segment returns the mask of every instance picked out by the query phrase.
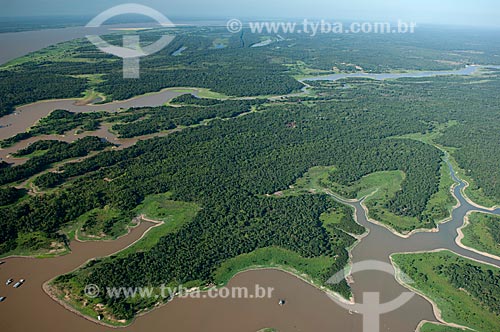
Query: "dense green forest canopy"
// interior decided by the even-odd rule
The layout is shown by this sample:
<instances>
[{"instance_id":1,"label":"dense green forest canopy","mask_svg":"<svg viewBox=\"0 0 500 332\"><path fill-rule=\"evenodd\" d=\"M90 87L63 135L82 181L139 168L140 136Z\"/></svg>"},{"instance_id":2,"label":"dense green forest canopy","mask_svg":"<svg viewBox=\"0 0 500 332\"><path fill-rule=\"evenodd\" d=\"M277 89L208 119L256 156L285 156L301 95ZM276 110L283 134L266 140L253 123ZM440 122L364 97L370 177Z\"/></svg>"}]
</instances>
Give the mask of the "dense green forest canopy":
<instances>
[{"instance_id":1,"label":"dense green forest canopy","mask_svg":"<svg viewBox=\"0 0 500 332\"><path fill-rule=\"evenodd\" d=\"M498 299L498 288L500 284L500 270L492 266L478 263L464 258L448 251L414 254L398 254L392 256L393 260L403 272L409 276L413 281L412 287L426 294L430 299L439 304L443 319L447 322L461 325L477 331L495 331L498 326L500 311Z\"/></svg>"},{"instance_id":2,"label":"dense green forest canopy","mask_svg":"<svg viewBox=\"0 0 500 332\"><path fill-rule=\"evenodd\" d=\"M68 159L79 157L83 157L94 151L100 151L113 145L100 138L90 136L78 140L73 143L69 143L58 141L39 141L34 143L28 147L18 152L17 155L21 157L29 155L36 152L43 152L42 154L33 156L25 164L12 167L4 168L0 168L0 185L24 180L43 171L52 164Z\"/></svg>"},{"instance_id":3,"label":"dense green forest canopy","mask_svg":"<svg viewBox=\"0 0 500 332\"><path fill-rule=\"evenodd\" d=\"M277 246L291 250L307 258L327 256L336 260L331 268L319 277L324 280L348 262L348 248L356 241L350 234L362 233L350 216L336 228L326 228L320 220L320 215L340 206L324 195L305 194L294 197L267 197L276 192L285 190L313 166L336 166L330 180L347 186L374 172L401 170L405 176L401 189L386 205L394 215L420 218L423 225L435 226L421 214L439 186L443 153L432 145L400 137L408 134L433 132L443 124L449 124L437 142L454 149L453 156L490 198L500 200L499 167L500 113L499 72L491 71L468 77L443 77L378 81L355 79L338 82L315 82L309 95L272 98L268 95L284 95L299 91L303 86L293 75L359 70L356 65L370 72L391 70L450 69L472 62L494 63L496 47L486 48L486 40L479 39L469 52L458 52L464 39L450 38L446 46L428 35L401 40L393 36L346 36L340 39L324 36L315 39L291 35L264 47L253 47L261 38L244 33L240 36L228 35L215 28L178 30L179 36L166 49L142 62L144 70L139 81L133 82L121 79L121 61L98 53L88 42L73 42L61 58L56 47L44 52L42 57L31 57L15 65L3 67L0 94L2 109L8 112L16 105L41 99L77 96L86 89L94 89L114 99L122 99L172 86L205 87L232 97L258 97L222 100L204 99L186 95L173 100L169 106L138 108L112 114L105 112L78 114L58 109L26 133L21 133L3 145L41 134L59 134L78 128L91 131L106 123L121 137L133 137L178 129L169 135L139 142L131 148L116 150L96 137L70 143L40 141L17 154L31 158L22 166L0 165L1 200L0 215L0 253L7 253L16 248L24 235L34 232L49 239L58 238L61 229L89 211L109 207L127 215L149 195L171 192L174 200L197 203L202 209L193 220L176 232L163 238L150 251L132 254L127 259L114 257L93 263L77 273L62 277L59 281L108 285L143 285L144 276L151 285L158 282L207 284L213 281L213 272L226 260L264 247ZM123 299L107 299L107 305L116 317L128 319L149 304L128 302ZM36 176L34 184L49 191L28 196L11 187ZM68 159L89 156L78 162L67 163L48 172L49 167ZM331 287L345 296L350 295L347 283ZM146 32L143 36L147 42L158 37L158 32ZM215 40L224 42L225 48L214 48ZM180 56L171 55L181 47L187 47ZM32 87L47 82L39 91Z\"/></svg>"},{"instance_id":4,"label":"dense green forest canopy","mask_svg":"<svg viewBox=\"0 0 500 332\"><path fill-rule=\"evenodd\" d=\"M498 34L486 33L478 34L471 31L453 31L436 33L433 29L420 29L416 34L403 36L362 34L358 35L323 35L312 38L304 35L284 35L284 39L278 39L273 36L257 35L244 30L242 35L229 34L224 28L181 28L165 32L176 34L175 40L160 52L142 60L141 78L136 81L122 81L122 64L121 59L102 53L86 40L73 41L50 47L0 68L0 115L12 112L15 106L44 99L80 97L86 89L93 88L113 99L124 99L169 87L186 86L204 87L233 96L281 95L304 87L289 75L298 74L339 70L345 72L359 71L361 67L365 72L385 72L395 70L443 70L461 67L468 63L491 64L500 64L497 56L500 43ZM144 44L156 41L165 31L155 30L139 32ZM271 38L276 42L264 47L252 47L264 38ZM105 38L113 44L121 44L121 36L111 35ZM175 51L182 47L186 48L180 56L174 56ZM90 77L96 75L100 78L96 80Z\"/></svg>"},{"instance_id":5,"label":"dense green forest canopy","mask_svg":"<svg viewBox=\"0 0 500 332\"><path fill-rule=\"evenodd\" d=\"M253 107L264 104L264 100L234 100L220 101L214 104L214 100L206 99L193 98L189 100L192 103L198 103L198 105L189 105L178 107L171 107L165 106L152 108L138 109L132 109L124 115L110 119L111 122L120 122L112 126L112 130L117 133L122 138L128 138L152 134L181 127L192 126L208 120L217 119L232 118L251 111ZM177 99L177 102L181 100L187 101L185 98L183 99ZM200 105L207 104L203 107L197 107Z\"/></svg>"}]
</instances>

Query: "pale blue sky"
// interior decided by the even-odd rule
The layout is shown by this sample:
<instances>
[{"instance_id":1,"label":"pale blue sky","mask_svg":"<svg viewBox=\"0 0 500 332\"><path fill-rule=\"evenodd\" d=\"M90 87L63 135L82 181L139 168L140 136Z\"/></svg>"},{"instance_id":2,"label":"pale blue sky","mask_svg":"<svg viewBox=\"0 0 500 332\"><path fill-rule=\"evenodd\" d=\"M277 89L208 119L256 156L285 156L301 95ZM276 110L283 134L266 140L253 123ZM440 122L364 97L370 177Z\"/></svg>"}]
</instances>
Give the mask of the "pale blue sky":
<instances>
[{"instance_id":1,"label":"pale blue sky","mask_svg":"<svg viewBox=\"0 0 500 332\"><path fill-rule=\"evenodd\" d=\"M112 6L129 2L135 2L150 6L162 12L169 17L191 17L242 18L257 17L264 18L277 17L312 18L366 20L385 20L394 21L398 19L411 20L422 23L488 26L500 26L500 1L496 0L340 0L231 0L85 0L0 0L0 16L73 15L94 15Z\"/></svg>"}]
</instances>

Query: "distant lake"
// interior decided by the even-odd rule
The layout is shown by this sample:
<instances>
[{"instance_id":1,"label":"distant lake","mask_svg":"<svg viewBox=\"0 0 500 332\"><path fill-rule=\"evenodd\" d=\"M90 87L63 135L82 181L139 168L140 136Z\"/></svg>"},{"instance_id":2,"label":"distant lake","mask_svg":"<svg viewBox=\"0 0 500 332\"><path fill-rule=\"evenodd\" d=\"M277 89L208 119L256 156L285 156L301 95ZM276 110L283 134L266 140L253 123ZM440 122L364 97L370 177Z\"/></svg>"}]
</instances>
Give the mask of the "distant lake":
<instances>
[{"instance_id":1,"label":"distant lake","mask_svg":"<svg viewBox=\"0 0 500 332\"><path fill-rule=\"evenodd\" d=\"M246 300L230 299L178 299L146 315L138 317L131 327L117 331L195 331L256 331L264 327L275 327L282 331L362 331L361 316L343 309L328 298L325 293L292 276L275 270L245 272L232 279L229 286L254 288L256 285L275 288L274 298ZM90 322L70 312L52 300L43 292L42 285L48 280L56 276L73 270L91 258L109 255L137 240L149 226L145 222L128 235L113 242L82 243L72 242L72 254L52 259L42 260L18 258L9 258L0 270L0 280L27 278L27 284L18 290L2 288L2 294L9 298L2 305L2 317L0 327L1 331L20 332L28 331L49 332L70 331L79 332L105 332L111 329ZM376 260L390 264L389 255L396 252L429 250L448 248L467 257L500 266L500 262L459 247L456 243L457 228L463 225L464 216L472 210L488 212L470 205L461 193L466 184L456 177L450 164L450 173L457 184L452 191L460 203L453 211L451 221L439 226L439 232L429 233L418 233L406 239L398 237L381 226L370 222L360 202L343 202L354 207L357 222L371 231L352 251L352 262L357 263L369 260ZM76 105L77 100L57 100L43 101L18 107L15 113L1 118L0 138L6 138L25 130L54 109L66 109L76 112L83 112L103 110L114 111L122 108L164 105L167 100L187 92L180 91L165 91L103 105ZM84 27L0 34L1 53L0 59L2 63L53 44L83 37L87 34L106 34L118 26L108 26L91 32ZM383 331L413 331L421 320L436 321L431 303L417 295L408 304L394 312L384 315L381 320ZM407 290L392 278L378 271L366 271L356 275L352 287L355 298L360 300L365 292L381 292L383 302L389 301ZM500 68L500 66L471 66L458 70L376 74L359 73L326 75L306 78L302 81L336 80L360 77L382 80L410 77L416 78L449 75L472 75L482 68ZM113 139L105 127L99 136ZM285 307L278 306L278 299L286 299L287 303ZM67 140L74 140L76 136L68 136ZM21 144L34 142L37 138ZM10 150L2 150L7 155Z\"/></svg>"},{"instance_id":2,"label":"distant lake","mask_svg":"<svg viewBox=\"0 0 500 332\"><path fill-rule=\"evenodd\" d=\"M379 74L363 73L345 73L307 77L300 80L301 82L310 81L335 81L347 78L366 78L378 80L409 78L420 78L440 76L465 76L475 74L478 70L483 68L500 69L500 66L491 65L485 66L474 65L472 66L468 66L462 69L447 71L424 71L400 73L383 73Z\"/></svg>"}]
</instances>

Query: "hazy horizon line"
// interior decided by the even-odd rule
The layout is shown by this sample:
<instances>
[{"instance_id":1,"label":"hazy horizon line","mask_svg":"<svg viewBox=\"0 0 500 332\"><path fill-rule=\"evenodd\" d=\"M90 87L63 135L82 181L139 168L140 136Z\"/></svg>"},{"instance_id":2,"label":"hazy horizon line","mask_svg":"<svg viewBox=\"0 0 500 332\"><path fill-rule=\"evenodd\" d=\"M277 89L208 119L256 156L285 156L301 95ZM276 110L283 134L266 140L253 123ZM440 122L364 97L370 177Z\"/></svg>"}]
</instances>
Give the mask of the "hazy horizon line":
<instances>
[{"instance_id":1,"label":"hazy horizon line","mask_svg":"<svg viewBox=\"0 0 500 332\"><path fill-rule=\"evenodd\" d=\"M237 17L245 23L252 21L281 21L300 22L305 19L318 21L323 20L328 20L331 22L374 22L397 22L397 20L391 19L384 20L380 19L356 18L339 18L317 17L287 17L271 16L267 17L259 16ZM14 23L18 20L41 19L51 19L55 18L62 19L82 19L89 20L95 16L95 14L59 14L55 15L24 15L0 16L0 23ZM490 25L486 24L482 25L468 23L459 24L455 23L415 22L418 26L426 28L435 27L467 28L490 29L500 29L500 25ZM197 21L219 21L224 22L234 17L230 16L201 16L173 15L169 18L174 21L176 20ZM153 21L139 18L131 20L124 15L118 24L137 23L148 23ZM20 21L17 23L30 23L26 21ZM117 23L108 23L110 25ZM80 23L76 21L72 23ZM58 22L54 22L56 25Z\"/></svg>"}]
</instances>

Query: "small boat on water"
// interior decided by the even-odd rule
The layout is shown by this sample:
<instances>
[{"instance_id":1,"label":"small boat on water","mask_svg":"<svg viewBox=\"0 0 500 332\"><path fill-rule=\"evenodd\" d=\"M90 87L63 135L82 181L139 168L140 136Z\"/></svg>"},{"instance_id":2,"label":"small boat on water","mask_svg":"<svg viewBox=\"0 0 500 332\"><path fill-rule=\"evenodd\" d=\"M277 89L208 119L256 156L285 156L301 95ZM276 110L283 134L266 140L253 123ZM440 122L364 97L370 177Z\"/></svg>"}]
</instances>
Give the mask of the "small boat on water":
<instances>
[{"instance_id":1,"label":"small boat on water","mask_svg":"<svg viewBox=\"0 0 500 332\"><path fill-rule=\"evenodd\" d=\"M10 285L13 281L13 279L8 279L5 284L8 285Z\"/></svg>"},{"instance_id":2,"label":"small boat on water","mask_svg":"<svg viewBox=\"0 0 500 332\"><path fill-rule=\"evenodd\" d=\"M23 285L25 281L24 279L20 279L19 281L15 283L13 287L16 288L18 288Z\"/></svg>"},{"instance_id":3,"label":"small boat on water","mask_svg":"<svg viewBox=\"0 0 500 332\"><path fill-rule=\"evenodd\" d=\"M286 303L286 301L284 299L280 299L282 300L279 300L279 304L280 306L284 306Z\"/></svg>"},{"instance_id":4,"label":"small boat on water","mask_svg":"<svg viewBox=\"0 0 500 332\"><path fill-rule=\"evenodd\" d=\"M4 302L6 298L7 297L0 297L0 302Z\"/></svg>"}]
</instances>

